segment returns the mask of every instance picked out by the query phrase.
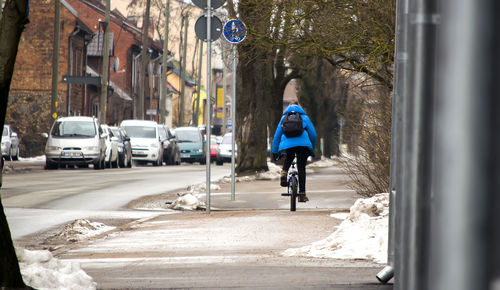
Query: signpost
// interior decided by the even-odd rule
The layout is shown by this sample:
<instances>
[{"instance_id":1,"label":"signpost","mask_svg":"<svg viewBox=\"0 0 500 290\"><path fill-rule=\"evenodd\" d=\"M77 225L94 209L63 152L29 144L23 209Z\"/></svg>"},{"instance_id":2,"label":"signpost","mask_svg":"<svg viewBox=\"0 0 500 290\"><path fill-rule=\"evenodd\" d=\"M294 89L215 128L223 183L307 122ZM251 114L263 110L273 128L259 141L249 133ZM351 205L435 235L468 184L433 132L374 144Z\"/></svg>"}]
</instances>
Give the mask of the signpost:
<instances>
[{"instance_id":1,"label":"signpost","mask_svg":"<svg viewBox=\"0 0 500 290\"><path fill-rule=\"evenodd\" d=\"M242 42L246 37L247 33L247 29L245 25L242 21L236 19L232 19L227 22L224 26L223 35L227 41L233 44L233 63L232 90L232 97L231 116L232 146L231 169L231 200L235 200L235 158L236 146L235 141L236 129L236 81L237 59L237 48L236 44Z\"/></svg>"},{"instance_id":2,"label":"signpost","mask_svg":"<svg viewBox=\"0 0 500 290\"><path fill-rule=\"evenodd\" d=\"M211 206L210 205L210 170L211 162L210 158L211 128L211 87L211 42L216 40L220 37L222 26L220 19L212 14L212 9L218 8L224 4L225 0L193 0L193 3L197 6L205 10L206 15L200 16L195 25L195 31L198 38L207 42L207 74L206 89L207 93L206 116L206 145L205 149L206 155L206 166L207 170L206 175L206 209L207 213L210 213Z\"/></svg>"}]
</instances>

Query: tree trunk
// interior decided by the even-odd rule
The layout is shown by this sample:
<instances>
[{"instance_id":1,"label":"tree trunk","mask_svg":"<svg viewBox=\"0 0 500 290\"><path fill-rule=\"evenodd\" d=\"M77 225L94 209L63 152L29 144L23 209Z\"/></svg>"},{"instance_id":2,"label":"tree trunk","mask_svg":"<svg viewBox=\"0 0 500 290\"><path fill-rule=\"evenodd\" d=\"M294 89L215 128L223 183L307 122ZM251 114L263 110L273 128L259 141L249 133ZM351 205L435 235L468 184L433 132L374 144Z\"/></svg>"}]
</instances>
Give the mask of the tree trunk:
<instances>
[{"instance_id":1,"label":"tree trunk","mask_svg":"<svg viewBox=\"0 0 500 290\"><path fill-rule=\"evenodd\" d=\"M20 37L25 25L28 21L28 0L7 0L2 16L0 24L0 122L1 128L3 128L7 108L9 91ZM26 288L21 275L17 257L15 251L6 217L4 213L3 205L0 198L0 287L13 288Z\"/></svg>"},{"instance_id":2,"label":"tree trunk","mask_svg":"<svg viewBox=\"0 0 500 290\"><path fill-rule=\"evenodd\" d=\"M268 112L269 103L266 99L265 90L265 73L267 70L267 63L261 60L266 56L254 57L250 56L248 51L240 57L237 76L238 83L237 104L236 140L238 140L238 153L237 174L259 171L268 171L266 155L267 137L267 127L268 121L266 117ZM253 61L257 59L262 61Z\"/></svg>"}]
</instances>

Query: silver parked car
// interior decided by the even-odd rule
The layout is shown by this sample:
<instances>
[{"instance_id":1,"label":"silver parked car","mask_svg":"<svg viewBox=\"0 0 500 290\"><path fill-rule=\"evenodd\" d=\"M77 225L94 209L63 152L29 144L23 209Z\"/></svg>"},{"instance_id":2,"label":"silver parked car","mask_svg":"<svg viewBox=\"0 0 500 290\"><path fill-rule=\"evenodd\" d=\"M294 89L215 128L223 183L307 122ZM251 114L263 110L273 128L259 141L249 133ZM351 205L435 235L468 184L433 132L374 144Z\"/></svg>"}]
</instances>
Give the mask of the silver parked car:
<instances>
[{"instance_id":1,"label":"silver parked car","mask_svg":"<svg viewBox=\"0 0 500 290\"><path fill-rule=\"evenodd\" d=\"M7 160L18 160L19 158L19 140L17 135L18 134L13 131L11 126L9 125L4 125L4 127L1 142L1 146L2 156Z\"/></svg>"},{"instance_id":2,"label":"silver parked car","mask_svg":"<svg viewBox=\"0 0 500 290\"><path fill-rule=\"evenodd\" d=\"M150 162L155 166L161 166L163 162L163 147L161 137L159 133L158 125L155 121L143 120L122 120L120 127L124 128L127 134L130 138L132 149L132 159L138 163L146 163Z\"/></svg>"},{"instance_id":3,"label":"silver parked car","mask_svg":"<svg viewBox=\"0 0 500 290\"><path fill-rule=\"evenodd\" d=\"M219 165L223 165L224 162L231 162L232 156L232 133L226 133L223 138L220 144L219 145L216 158L216 164ZM237 155L237 145L235 148L235 159Z\"/></svg>"},{"instance_id":4,"label":"silver parked car","mask_svg":"<svg viewBox=\"0 0 500 290\"><path fill-rule=\"evenodd\" d=\"M59 118L53 123L50 133L46 137L48 138L45 149L46 163L46 169L55 169L62 165L76 165L80 167L88 167L89 164L93 164L94 169L104 169L105 165L105 153L106 149L105 140L105 135L98 121L95 117L84 117L72 116Z\"/></svg>"},{"instance_id":5,"label":"silver parked car","mask_svg":"<svg viewBox=\"0 0 500 290\"><path fill-rule=\"evenodd\" d=\"M105 160L105 164L107 168L118 168L119 155L118 148L118 143L119 139L115 136L108 125L102 124L101 127L102 128L105 139L106 149Z\"/></svg>"}]
</instances>

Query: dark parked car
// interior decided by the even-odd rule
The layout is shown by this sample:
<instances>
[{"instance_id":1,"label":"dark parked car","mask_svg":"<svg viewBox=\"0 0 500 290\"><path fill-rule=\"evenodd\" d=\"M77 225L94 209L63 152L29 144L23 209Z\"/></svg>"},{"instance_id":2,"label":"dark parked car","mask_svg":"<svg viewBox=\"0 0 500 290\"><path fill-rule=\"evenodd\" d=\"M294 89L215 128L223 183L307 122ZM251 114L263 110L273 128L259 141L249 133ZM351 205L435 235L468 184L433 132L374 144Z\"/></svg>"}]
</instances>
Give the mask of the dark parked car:
<instances>
[{"instance_id":1,"label":"dark parked car","mask_svg":"<svg viewBox=\"0 0 500 290\"><path fill-rule=\"evenodd\" d=\"M128 168L132 167L132 150L131 146L130 139L123 128L115 127L109 127L112 132L114 136L118 138L118 163L121 168L127 167Z\"/></svg>"},{"instance_id":2,"label":"dark parked car","mask_svg":"<svg viewBox=\"0 0 500 290\"><path fill-rule=\"evenodd\" d=\"M163 140L163 150L164 148L163 160L166 165L180 165L181 161L180 153L180 149L176 135L167 126L161 125L159 129L161 138Z\"/></svg>"}]
</instances>

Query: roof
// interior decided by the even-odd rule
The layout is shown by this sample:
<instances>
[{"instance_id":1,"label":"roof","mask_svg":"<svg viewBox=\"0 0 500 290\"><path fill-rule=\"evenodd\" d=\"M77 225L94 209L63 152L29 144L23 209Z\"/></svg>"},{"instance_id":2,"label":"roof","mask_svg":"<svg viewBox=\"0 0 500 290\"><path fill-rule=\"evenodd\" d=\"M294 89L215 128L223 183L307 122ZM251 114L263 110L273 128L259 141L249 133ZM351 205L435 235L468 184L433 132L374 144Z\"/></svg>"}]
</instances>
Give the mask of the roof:
<instances>
[{"instance_id":1,"label":"roof","mask_svg":"<svg viewBox=\"0 0 500 290\"><path fill-rule=\"evenodd\" d=\"M157 122L149 120L143 120L129 119L127 120L123 120L120 125L120 127L128 125L131 126L156 126L158 125Z\"/></svg>"},{"instance_id":2,"label":"roof","mask_svg":"<svg viewBox=\"0 0 500 290\"><path fill-rule=\"evenodd\" d=\"M61 121L88 121L92 122L96 119L94 117L82 116L68 116L66 117L61 117L56 120Z\"/></svg>"},{"instance_id":3,"label":"roof","mask_svg":"<svg viewBox=\"0 0 500 290\"><path fill-rule=\"evenodd\" d=\"M133 101L133 99L124 91L117 85L112 81L109 81L109 85L113 88L114 92L115 93L121 98L126 101ZM101 75L91 68L92 67L87 66L86 69L86 73L90 74L92 76L99 76Z\"/></svg>"}]
</instances>

